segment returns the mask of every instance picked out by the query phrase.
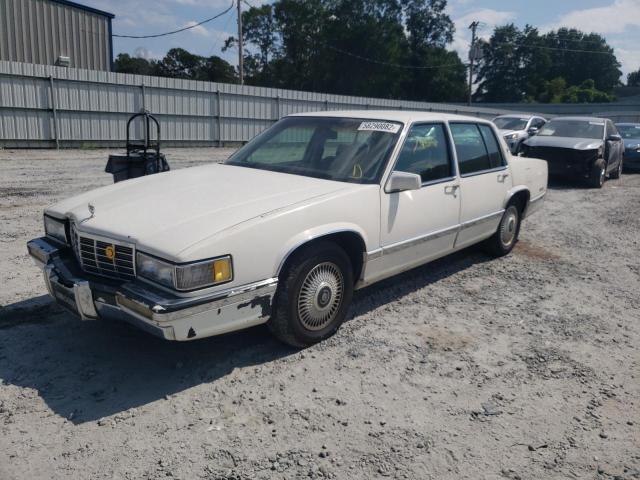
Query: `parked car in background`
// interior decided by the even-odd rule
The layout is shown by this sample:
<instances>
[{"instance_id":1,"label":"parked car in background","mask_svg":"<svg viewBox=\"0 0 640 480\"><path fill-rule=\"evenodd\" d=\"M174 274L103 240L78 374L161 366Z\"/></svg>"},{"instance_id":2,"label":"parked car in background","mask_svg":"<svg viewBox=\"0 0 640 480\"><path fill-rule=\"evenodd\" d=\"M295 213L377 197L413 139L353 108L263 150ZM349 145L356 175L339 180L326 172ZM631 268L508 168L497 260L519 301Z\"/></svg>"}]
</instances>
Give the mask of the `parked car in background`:
<instances>
[{"instance_id":1,"label":"parked car in background","mask_svg":"<svg viewBox=\"0 0 640 480\"><path fill-rule=\"evenodd\" d=\"M640 123L617 123L616 127L621 136L624 143L624 170L640 170Z\"/></svg>"},{"instance_id":2,"label":"parked car in background","mask_svg":"<svg viewBox=\"0 0 640 480\"><path fill-rule=\"evenodd\" d=\"M547 166L544 161L512 156L492 124L476 118L422 112L346 111L286 116L240 149L223 164L211 164L127 180L65 200L44 211L45 236L28 242L29 253L44 270L45 282L52 297L85 320L115 316L169 340L187 340L215 335L264 323L283 341L301 348L333 335L345 318L354 290L480 242L495 256L507 255L516 244L522 220L540 208L547 189Z\"/></svg>"},{"instance_id":3,"label":"parked car in background","mask_svg":"<svg viewBox=\"0 0 640 480\"><path fill-rule=\"evenodd\" d=\"M602 188L606 178L619 178L622 173L623 163L623 145L622 138L611 120L595 117L556 117L547 122L537 135L524 141L521 150L522 154L529 157L543 159L548 162L550 175L564 176L584 179L591 186L595 188Z\"/></svg>"},{"instance_id":4,"label":"parked car in background","mask_svg":"<svg viewBox=\"0 0 640 480\"><path fill-rule=\"evenodd\" d=\"M536 135L539 129L543 127L547 120L538 116L502 115L493 119L493 123L497 126L501 135L502 135L513 154L517 154L523 141L532 136Z\"/></svg>"}]
</instances>

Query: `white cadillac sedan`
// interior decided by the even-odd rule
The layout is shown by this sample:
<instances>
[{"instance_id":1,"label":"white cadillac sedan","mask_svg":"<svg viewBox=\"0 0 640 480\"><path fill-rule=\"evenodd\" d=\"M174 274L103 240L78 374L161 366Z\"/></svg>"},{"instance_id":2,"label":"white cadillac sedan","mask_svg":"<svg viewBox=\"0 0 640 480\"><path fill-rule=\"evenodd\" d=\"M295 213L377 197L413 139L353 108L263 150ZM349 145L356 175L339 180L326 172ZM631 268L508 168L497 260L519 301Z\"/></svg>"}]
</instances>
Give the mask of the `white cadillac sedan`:
<instances>
[{"instance_id":1,"label":"white cadillac sedan","mask_svg":"<svg viewBox=\"0 0 640 480\"><path fill-rule=\"evenodd\" d=\"M342 111L286 116L223 162L132 179L73 197L49 208L44 213L45 236L28 242L29 253L44 270L44 279L52 297L83 319L119 318L166 339L183 341L215 335L265 323L280 340L300 348L325 339L337 330L347 314L354 290L480 242L496 257L509 253L517 241L521 221L541 206L547 187L547 166L545 161L513 156L491 122L475 118L434 113L386 111Z\"/></svg>"}]
</instances>

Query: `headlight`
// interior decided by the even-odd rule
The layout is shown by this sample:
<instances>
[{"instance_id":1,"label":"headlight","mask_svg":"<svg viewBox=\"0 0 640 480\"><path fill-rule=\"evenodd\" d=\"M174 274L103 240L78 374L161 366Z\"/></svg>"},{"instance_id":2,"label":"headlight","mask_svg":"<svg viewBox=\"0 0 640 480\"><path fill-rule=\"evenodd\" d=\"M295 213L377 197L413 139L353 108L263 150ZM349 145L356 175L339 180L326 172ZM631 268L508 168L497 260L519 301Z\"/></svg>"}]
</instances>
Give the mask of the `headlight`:
<instances>
[{"instance_id":1,"label":"headlight","mask_svg":"<svg viewBox=\"0 0 640 480\"><path fill-rule=\"evenodd\" d=\"M50 237L62 243L67 244L68 242L67 238L65 221L57 219L47 215L44 215L44 224L45 234Z\"/></svg>"},{"instance_id":2,"label":"headlight","mask_svg":"<svg viewBox=\"0 0 640 480\"><path fill-rule=\"evenodd\" d=\"M182 291L200 289L233 280L233 273L231 257L227 255L213 259L182 265L173 264L140 252L137 253L137 273L141 276L165 286Z\"/></svg>"},{"instance_id":3,"label":"headlight","mask_svg":"<svg viewBox=\"0 0 640 480\"><path fill-rule=\"evenodd\" d=\"M137 274L148 279L170 288L175 288L175 265L163 261L154 257L138 252L136 262Z\"/></svg>"},{"instance_id":4,"label":"headlight","mask_svg":"<svg viewBox=\"0 0 640 480\"><path fill-rule=\"evenodd\" d=\"M514 134L505 135L504 139L505 138L507 140L513 140L519 137L517 133L512 133Z\"/></svg>"}]
</instances>

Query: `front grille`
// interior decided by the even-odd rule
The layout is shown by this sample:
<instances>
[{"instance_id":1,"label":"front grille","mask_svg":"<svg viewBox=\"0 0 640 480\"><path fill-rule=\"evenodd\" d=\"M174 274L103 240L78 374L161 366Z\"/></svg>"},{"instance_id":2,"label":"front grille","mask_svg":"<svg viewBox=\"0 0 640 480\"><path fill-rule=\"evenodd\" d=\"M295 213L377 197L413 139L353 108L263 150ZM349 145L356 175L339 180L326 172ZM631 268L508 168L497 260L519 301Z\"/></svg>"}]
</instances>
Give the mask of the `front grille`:
<instances>
[{"instance_id":1,"label":"front grille","mask_svg":"<svg viewBox=\"0 0 640 480\"><path fill-rule=\"evenodd\" d=\"M136 274L135 269L135 250L133 246L129 246L118 243L114 243L79 233L72 227L71 235L73 247L81 267L85 271L92 274L114 278L127 280L134 279Z\"/></svg>"},{"instance_id":2,"label":"front grille","mask_svg":"<svg viewBox=\"0 0 640 480\"><path fill-rule=\"evenodd\" d=\"M597 157L597 150L590 150L584 151L567 148L549 147L528 147L524 154L530 157L542 159L552 163L569 164L578 164L585 163Z\"/></svg>"}]
</instances>

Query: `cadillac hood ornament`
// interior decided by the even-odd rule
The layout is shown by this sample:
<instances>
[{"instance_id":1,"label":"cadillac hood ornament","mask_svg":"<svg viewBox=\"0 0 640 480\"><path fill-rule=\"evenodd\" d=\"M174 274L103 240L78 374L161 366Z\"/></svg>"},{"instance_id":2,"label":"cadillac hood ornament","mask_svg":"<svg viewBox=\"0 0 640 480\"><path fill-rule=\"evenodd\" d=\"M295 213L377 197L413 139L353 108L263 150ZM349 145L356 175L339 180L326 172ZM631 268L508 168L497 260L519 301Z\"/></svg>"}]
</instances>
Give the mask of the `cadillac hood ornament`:
<instances>
[{"instance_id":1,"label":"cadillac hood ornament","mask_svg":"<svg viewBox=\"0 0 640 480\"><path fill-rule=\"evenodd\" d=\"M94 217L95 209L94 204L93 206L90 202L88 205L88 208L90 215L89 219Z\"/></svg>"}]
</instances>

